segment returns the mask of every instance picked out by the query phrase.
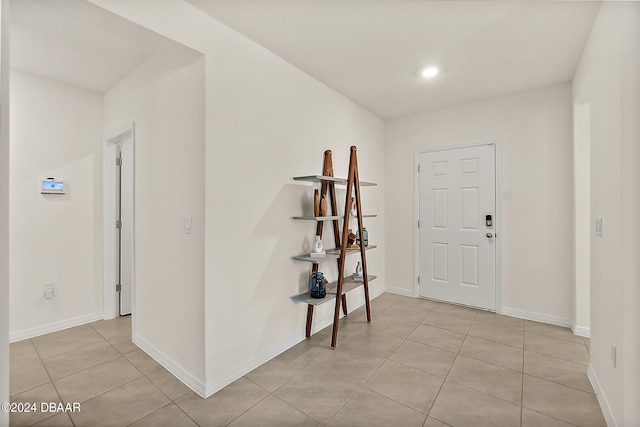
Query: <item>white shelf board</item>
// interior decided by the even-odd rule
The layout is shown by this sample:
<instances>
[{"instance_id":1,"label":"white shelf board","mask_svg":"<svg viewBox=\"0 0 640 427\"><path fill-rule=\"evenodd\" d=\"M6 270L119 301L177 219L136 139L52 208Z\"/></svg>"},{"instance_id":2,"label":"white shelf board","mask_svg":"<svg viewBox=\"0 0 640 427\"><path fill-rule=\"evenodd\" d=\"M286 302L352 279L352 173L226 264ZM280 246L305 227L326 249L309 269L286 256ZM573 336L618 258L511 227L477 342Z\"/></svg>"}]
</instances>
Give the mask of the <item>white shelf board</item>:
<instances>
[{"instance_id":1,"label":"white shelf board","mask_svg":"<svg viewBox=\"0 0 640 427\"><path fill-rule=\"evenodd\" d=\"M297 302L301 302L316 306L322 305L335 300L337 285L337 281L327 284L328 289L327 294L325 298L312 298L309 292L290 297L291 299ZM344 278L343 284L342 295L363 285L362 279L355 281L351 275ZM378 277L374 275L368 275L368 281L369 283Z\"/></svg>"},{"instance_id":2,"label":"white shelf board","mask_svg":"<svg viewBox=\"0 0 640 427\"><path fill-rule=\"evenodd\" d=\"M335 177L326 176L318 175L309 175L307 176L303 176L293 177L294 180L318 183L332 183L342 185L346 185L348 181L347 179ZM377 184L375 183L359 180L360 186L376 186Z\"/></svg>"},{"instance_id":3,"label":"white shelf board","mask_svg":"<svg viewBox=\"0 0 640 427\"><path fill-rule=\"evenodd\" d=\"M340 252L341 248L335 248L331 249L326 249L326 257L311 257L310 254L304 254L292 257L293 259L301 261L316 263L318 264L327 260L334 260L340 258ZM360 249L360 248L347 249L346 254L359 253ZM374 249L378 246L374 245L365 246L365 251L370 249Z\"/></svg>"}]
</instances>

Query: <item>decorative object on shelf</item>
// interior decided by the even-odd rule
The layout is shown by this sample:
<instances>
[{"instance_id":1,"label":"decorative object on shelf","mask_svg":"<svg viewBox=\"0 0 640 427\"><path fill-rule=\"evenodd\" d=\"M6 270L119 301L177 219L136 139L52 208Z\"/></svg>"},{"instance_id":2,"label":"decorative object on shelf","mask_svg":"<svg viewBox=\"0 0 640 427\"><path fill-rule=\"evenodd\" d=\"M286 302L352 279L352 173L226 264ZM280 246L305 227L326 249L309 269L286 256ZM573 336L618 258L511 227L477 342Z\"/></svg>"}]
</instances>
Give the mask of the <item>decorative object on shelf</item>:
<instances>
[{"instance_id":1,"label":"decorative object on shelf","mask_svg":"<svg viewBox=\"0 0 640 427\"><path fill-rule=\"evenodd\" d=\"M367 227L363 227L364 243L365 246L368 246L368 232L366 228ZM360 239L361 233L360 235L360 230L357 230L356 235L355 245L359 246L360 244Z\"/></svg>"},{"instance_id":2,"label":"decorative object on shelf","mask_svg":"<svg viewBox=\"0 0 640 427\"><path fill-rule=\"evenodd\" d=\"M320 217L320 204L319 191L320 190L316 189L314 191L314 202L313 200L314 206L314 216L318 217L319 215Z\"/></svg>"},{"instance_id":3,"label":"decorative object on shelf","mask_svg":"<svg viewBox=\"0 0 640 427\"><path fill-rule=\"evenodd\" d=\"M324 217L327 213L327 200L325 196L323 195L320 202L320 216Z\"/></svg>"},{"instance_id":4,"label":"decorative object on shelf","mask_svg":"<svg viewBox=\"0 0 640 427\"><path fill-rule=\"evenodd\" d=\"M358 262L354 273L353 275L353 279L363 279L363 270L361 265L360 262Z\"/></svg>"},{"instance_id":5,"label":"decorative object on shelf","mask_svg":"<svg viewBox=\"0 0 640 427\"><path fill-rule=\"evenodd\" d=\"M353 247L357 237L349 228L348 233L349 233L347 237L347 247Z\"/></svg>"},{"instance_id":6,"label":"decorative object on shelf","mask_svg":"<svg viewBox=\"0 0 640 427\"><path fill-rule=\"evenodd\" d=\"M328 282L323 273L318 271L317 271L310 274L309 284L310 296L313 298L326 298L326 285Z\"/></svg>"},{"instance_id":7,"label":"decorative object on shelf","mask_svg":"<svg viewBox=\"0 0 640 427\"><path fill-rule=\"evenodd\" d=\"M356 217L357 215L357 207L356 202L354 197L352 197L351 200L351 215L352 217Z\"/></svg>"},{"instance_id":8,"label":"decorative object on shelf","mask_svg":"<svg viewBox=\"0 0 640 427\"><path fill-rule=\"evenodd\" d=\"M312 254L311 252L310 256L313 257L325 257L327 252L323 250L323 243L320 235L316 235L314 241Z\"/></svg>"}]
</instances>

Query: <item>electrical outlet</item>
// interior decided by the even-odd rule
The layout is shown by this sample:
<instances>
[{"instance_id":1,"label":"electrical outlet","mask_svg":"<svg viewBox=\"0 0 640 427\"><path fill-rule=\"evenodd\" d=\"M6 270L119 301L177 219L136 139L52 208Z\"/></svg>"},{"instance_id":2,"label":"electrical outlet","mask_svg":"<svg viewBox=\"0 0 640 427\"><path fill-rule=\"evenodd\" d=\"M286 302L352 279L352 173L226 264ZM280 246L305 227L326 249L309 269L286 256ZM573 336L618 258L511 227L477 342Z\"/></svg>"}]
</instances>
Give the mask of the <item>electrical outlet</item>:
<instances>
[{"instance_id":1,"label":"electrical outlet","mask_svg":"<svg viewBox=\"0 0 640 427\"><path fill-rule=\"evenodd\" d=\"M610 351L610 356L613 367L616 368L617 366L617 349L615 344L611 344Z\"/></svg>"},{"instance_id":2,"label":"electrical outlet","mask_svg":"<svg viewBox=\"0 0 640 427\"><path fill-rule=\"evenodd\" d=\"M53 298L54 288L54 283L45 283L44 288L44 293L45 299L51 299Z\"/></svg>"}]
</instances>

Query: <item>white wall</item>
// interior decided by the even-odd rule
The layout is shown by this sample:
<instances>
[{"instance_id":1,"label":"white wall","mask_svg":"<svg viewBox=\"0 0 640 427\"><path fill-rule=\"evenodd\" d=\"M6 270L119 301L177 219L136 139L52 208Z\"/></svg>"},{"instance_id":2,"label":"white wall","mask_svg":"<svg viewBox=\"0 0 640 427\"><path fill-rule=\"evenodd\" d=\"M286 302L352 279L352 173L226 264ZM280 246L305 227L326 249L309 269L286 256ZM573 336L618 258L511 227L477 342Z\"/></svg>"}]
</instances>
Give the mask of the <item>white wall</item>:
<instances>
[{"instance_id":1,"label":"white wall","mask_svg":"<svg viewBox=\"0 0 640 427\"><path fill-rule=\"evenodd\" d=\"M414 216L414 150L498 139L503 143L503 164L502 193L496 196L502 200L503 212L496 212L496 222L502 222L503 232L501 236L503 248L502 295L503 307L523 313L537 313L550 322L568 324L572 315L573 268L572 133L571 85L561 84L540 89L389 121L386 130L385 157L385 185L394 191L386 191L387 276L389 286L414 292L414 237L417 220Z\"/></svg>"},{"instance_id":2,"label":"white wall","mask_svg":"<svg viewBox=\"0 0 640 427\"><path fill-rule=\"evenodd\" d=\"M572 325L574 333L585 336L590 336L590 249L591 229L590 206L590 161L591 146L590 137L590 107L588 103L574 105L574 144L573 155L574 177L574 245L575 262L574 281L574 299Z\"/></svg>"},{"instance_id":3,"label":"white wall","mask_svg":"<svg viewBox=\"0 0 640 427\"><path fill-rule=\"evenodd\" d=\"M102 318L102 156L101 149L103 110L101 94L18 72L11 71L10 233L10 260L11 306L21 308L11 311L11 341ZM47 177L65 180L66 195L40 195L40 179ZM48 301L44 297L44 285L53 281L55 288L54 297Z\"/></svg>"},{"instance_id":4,"label":"white wall","mask_svg":"<svg viewBox=\"0 0 640 427\"><path fill-rule=\"evenodd\" d=\"M292 183L291 176L321 172L323 151L332 148L336 175L346 174L350 145L358 145L361 179L383 183L383 125L382 121L253 42L222 25L183 0L168 0L149 7L150 3L90 0L96 4L205 54L205 141L205 279L206 395L214 392L303 338L306 306L292 302L288 297L304 290L310 266L291 261L291 257L308 249L314 230L313 224L292 222L291 217L310 207L311 188ZM385 244L383 186L363 190L363 206L381 216L367 223L371 241L381 247L370 252L369 264L371 272L381 277L371 284L374 292L383 290L385 281L384 264ZM321 323L332 310L321 310L315 318ZM181 16L182 26L175 25L175 16Z\"/></svg>"},{"instance_id":5,"label":"white wall","mask_svg":"<svg viewBox=\"0 0 640 427\"><path fill-rule=\"evenodd\" d=\"M133 341L157 358L194 388L202 388L204 381L204 218L204 61L194 54L176 55L158 54L138 68L105 94L105 130L116 130L131 122L135 122L135 150L134 205L135 227L133 333ZM192 234L184 234L184 216L192 216Z\"/></svg>"},{"instance_id":6,"label":"white wall","mask_svg":"<svg viewBox=\"0 0 640 427\"><path fill-rule=\"evenodd\" d=\"M0 5L0 402L9 402L9 397L9 88L9 0L1 0ZM10 414L0 411L0 426L8 426Z\"/></svg>"},{"instance_id":7,"label":"white wall","mask_svg":"<svg viewBox=\"0 0 640 427\"><path fill-rule=\"evenodd\" d=\"M640 246L640 229L638 222L640 211L640 178L638 171L640 156L638 145L639 87L638 83L640 54L638 29L640 17L639 3L605 2L601 6L574 80L573 97L576 104L590 103L591 160L590 164L591 184L590 196L591 204L591 377L609 425L635 426L640 423L640 312L639 270ZM595 218L603 218L603 233L601 237L594 235ZM610 361L610 346L617 345L617 368Z\"/></svg>"}]
</instances>

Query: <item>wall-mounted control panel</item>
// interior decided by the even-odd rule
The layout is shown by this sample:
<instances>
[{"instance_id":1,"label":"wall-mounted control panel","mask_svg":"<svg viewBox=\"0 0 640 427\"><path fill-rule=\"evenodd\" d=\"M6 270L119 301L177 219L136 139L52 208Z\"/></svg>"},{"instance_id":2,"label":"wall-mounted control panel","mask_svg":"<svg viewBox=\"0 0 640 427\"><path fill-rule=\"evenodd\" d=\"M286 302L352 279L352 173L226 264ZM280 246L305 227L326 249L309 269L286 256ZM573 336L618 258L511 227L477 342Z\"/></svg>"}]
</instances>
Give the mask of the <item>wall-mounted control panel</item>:
<instances>
[{"instance_id":1,"label":"wall-mounted control panel","mask_svg":"<svg viewBox=\"0 0 640 427\"><path fill-rule=\"evenodd\" d=\"M59 179L51 178L46 178L41 180L41 184L40 191L41 194L65 194L65 190L64 181Z\"/></svg>"}]
</instances>

